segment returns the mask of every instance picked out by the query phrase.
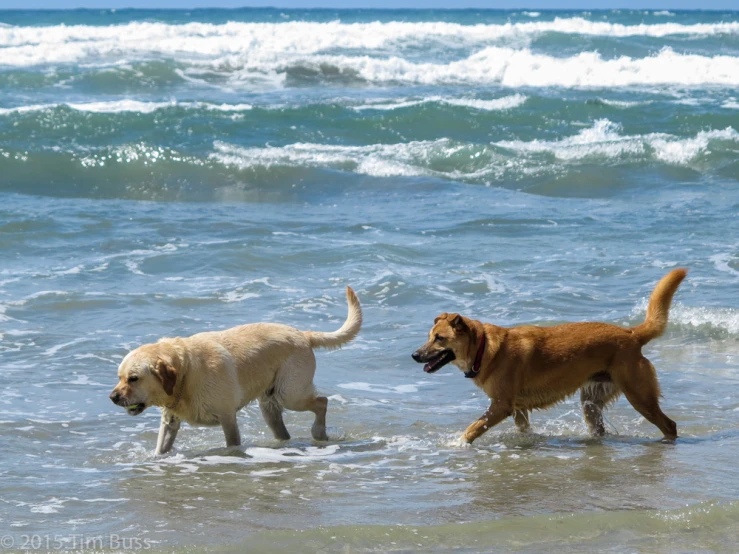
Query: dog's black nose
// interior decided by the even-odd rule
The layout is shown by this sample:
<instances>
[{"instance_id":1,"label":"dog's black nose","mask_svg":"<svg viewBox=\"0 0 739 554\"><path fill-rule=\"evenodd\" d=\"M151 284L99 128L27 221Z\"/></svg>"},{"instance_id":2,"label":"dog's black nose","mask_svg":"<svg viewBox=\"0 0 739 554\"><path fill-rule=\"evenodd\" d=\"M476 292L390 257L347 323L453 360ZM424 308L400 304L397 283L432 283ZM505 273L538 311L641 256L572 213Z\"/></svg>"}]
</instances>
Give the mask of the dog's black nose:
<instances>
[{"instance_id":1,"label":"dog's black nose","mask_svg":"<svg viewBox=\"0 0 739 554\"><path fill-rule=\"evenodd\" d=\"M421 361L421 356L418 351L417 351L412 354L412 356L413 360L420 363L422 360Z\"/></svg>"},{"instance_id":2,"label":"dog's black nose","mask_svg":"<svg viewBox=\"0 0 739 554\"><path fill-rule=\"evenodd\" d=\"M119 392L115 391L113 391L109 396L109 397L113 403L118 404L119 404L121 396Z\"/></svg>"}]
</instances>

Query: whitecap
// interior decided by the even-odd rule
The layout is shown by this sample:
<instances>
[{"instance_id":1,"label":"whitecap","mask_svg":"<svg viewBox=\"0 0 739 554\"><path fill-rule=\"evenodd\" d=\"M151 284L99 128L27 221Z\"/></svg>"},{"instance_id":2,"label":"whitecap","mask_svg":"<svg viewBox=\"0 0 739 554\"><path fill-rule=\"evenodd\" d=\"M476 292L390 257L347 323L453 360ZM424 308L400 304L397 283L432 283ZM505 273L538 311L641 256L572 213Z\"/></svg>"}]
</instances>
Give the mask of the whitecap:
<instances>
[{"instance_id":1,"label":"whitecap","mask_svg":"<svg viewBox=\"0 0 739 554\"><path fill-rule=\"evenodd\" d=\"M353 109L358 111L369 110L393 110L425 104L433 103L464 107L487 111L499 111L511 109L519 107L525 103L527 99L526 95L519 94L515 94L494 99L487 100L471 98L448 98L435 96L414 100L403 100L382 103L372 102L353 107Z\"/></svg>"},{"instance_id":2,"label":"whitecap","mask_svg":"<svg viewBox=\"0 0 739 554\"><path fill-rule=\"evenodd\" d=\"M468 181L489 181L517 173L528 174L550 170L557 166L542 163L536 156L549 155L554 157L554 163L565 164L589 163L593 160L613 160L623 163L650 161L675 165L689 165L702 155L731 150L720 143L739 143L739 133L730 127L722 130L699 131L694 137L679 137L665 133L652 133L644 135L623 135L621 125L606 119L598 119L590 127L583 129L574 135L550 141L536 139L531 141L510 140L481 145L460 143L444 138L431 141L355 146L296 143L283 146L243 147L219 141L214 142L214 152L208 157L216 162L244 170L259 167L307 167L330 168L378 177L397 176L427 176ZM460 162L453 170L437 170L435 162L457 156Z\"/></svg>"},{"instance_id":3,"label":"whitecap","mask_svg":"<svg viewBox=\"0 0 739 554\"><path fill-rule=\"evenodd\" d=\"M650 146L654 149L654 154L657 159L671 164L682 165L688 163L702 153L706 152L711 141L722 141L739 142L739 133L730 127L722 130L700 131L694 138L682 139L675 139L674 137L664 138L660 136L653 135L649 142Z\"/></svg>"},{"instance_id":4,"label":"whitecap","mask_svg":"<svg viewBox=\"0 0 739 554\"><path fill-rule=\"evenodd\" d=\"M528 49L516 49L497 47L488 47L466 58L445 64L429 63L414 63L398 57L380 58L365 56L319 56L305 57L292 63L320 71L322 66L333 67L340 71L352 73L371 83L407 83L428 85L451 84L501 85L508 87L623 87L641 85L662 85L669 84L692 86L711 84L720 85L739 85L739 58L725 55L711 57L692 54L679 54L666 47L655 55L643 58L622 57L606 60L598 52L583 52L571 57L561 58L535 53ZM249 70L274 68L274 64L255 63Z\"/></svg>"},{"instance_id":5,"label":"whitecap","mask_svg":"<svg viewBox=\"0 0 739 554\"><path fill-rule=\"evenodd\" d=\"M739 22L724 22L689 24L665 23L628 25L599 21L592 21L581 17L557 18L551 21L467 25L443 22L403 22L399 21L360 23L290 21L281 23L256 23L230 22L223 24L191 23L174 25L156 22L135 22L106 26L70 25L31 26L0 28L0 47L5 49L3 58L6 65L22 65L57 63L69 63L101 58L120 65L123 52L129 58L168 56L179 60L212 59L237 54L259 55L263 53L308 54L337 49L371 50L403 45L424 47L432 39L444 44L455 43L464 45L489 44L494 41L536 36L545 33L622 37L641 36L697 35L702 36L739 33ZM532 17L535 12L526 12Z\"/></svg>"},{"instance_id":6,"label":"whitecap","mask_svg":"<svg viewBox=\"0 0 739 554\"><path fill-rule=\"evenodd\" d=\"M522 152L548 152L562 160L568 161L594 157L615 158L625 155L637 155L645 157L651 153L656 160L675 165L685 165L707 150L710 143L714 141L739 142L739 133L730 127L722 130L700 131L695 137L681 138L663 133L655 133L644 135L620 135L621 126L606 119L601 119L594 122L593 126L582 131L574 136L555 141L501 141L494 144L498 146Z\"/></svg>"},{"instance_id":7,"label":"whitecap","mask_svg":"<svg viewBox=\"0 0 739 554\"><path fill-rule=\"evenodd\" d=\"M697 328L706 326L725 331L732 335L739 335L739 310L732 308L700 307L696 307L686 306L679 303L670 308L670 323Z\"/></svg>"},{"instance_id":8,"label":"whitecap","mask_svg":"<svg viewBox=\"0 0 739 554\"><path fill-rule=\"evenodd\" d=\"M610 106L621 108L630 108L638 106L650 104L652 101L623 101L603 99L598 99L604 104Z\"/></svg>"},{"instance_id":9,"label":"whitecap","mask_svg":"<svg viewBox=\"0 0 739 554\"><path fill-rule=\"evenodd\" d=\"M113 114L118 113L134 113L149 114L159 110L172 108L193 109L203 109L212 111L233 112L249 111L254 107L250 104L216 104L202 101L180 102L173 100L162 102L143 101L131 99L123 99L121 100L114 100L80 103L68 102L53 104L42 104L4 108L0 108L0 115L21 114L54 109L64 106L80 112Z\"/></svg>"}]
</instances>

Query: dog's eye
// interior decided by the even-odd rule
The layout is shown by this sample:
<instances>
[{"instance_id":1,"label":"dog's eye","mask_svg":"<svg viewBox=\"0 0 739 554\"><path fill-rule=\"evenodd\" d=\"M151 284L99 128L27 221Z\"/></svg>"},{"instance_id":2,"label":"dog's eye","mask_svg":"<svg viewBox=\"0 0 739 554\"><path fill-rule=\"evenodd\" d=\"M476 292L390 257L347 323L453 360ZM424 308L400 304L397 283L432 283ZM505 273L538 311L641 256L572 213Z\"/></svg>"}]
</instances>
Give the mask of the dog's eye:
<instances>
[{"instance_id":1,"label":"dog's eye","mask_svg":"<svg viewBox=\"0 0 739 554\"><path fill-rule=\"evenodd\" d=\"M436 335L434 341L437 342L442 342L444 339L445 338L440 335Z\"/></svg>"},{"instance_id":2,"label":"dog's eye","mask_svg":"<svg viewBox=\"0 0 739 554\"><path fill-rule=\"evenodd\" d=\"M132 376L127 379L128 383L131 383L137 381L139 379L138 376Z\"/></svg>"}]
</instances>

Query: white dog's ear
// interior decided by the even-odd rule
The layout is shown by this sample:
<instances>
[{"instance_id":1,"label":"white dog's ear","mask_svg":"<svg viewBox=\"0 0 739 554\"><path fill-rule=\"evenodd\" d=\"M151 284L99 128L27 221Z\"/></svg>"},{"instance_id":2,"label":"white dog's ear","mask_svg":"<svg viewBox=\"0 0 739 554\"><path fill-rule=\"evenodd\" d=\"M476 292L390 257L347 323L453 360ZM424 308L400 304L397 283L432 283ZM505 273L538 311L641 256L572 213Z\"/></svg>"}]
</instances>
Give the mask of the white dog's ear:
<instances>
[{"instance_id":1,"label":"white dog's ear","mask_svg":"<svg viewBox=\"0 0 739 554\"><path fill-rule=\"evenodd\" d=\"M176 371L174 367L160 358L157 362L154 373L161 382L165 392L169 396L173 396L176 379Z\"/></svg>"}]
</instances>

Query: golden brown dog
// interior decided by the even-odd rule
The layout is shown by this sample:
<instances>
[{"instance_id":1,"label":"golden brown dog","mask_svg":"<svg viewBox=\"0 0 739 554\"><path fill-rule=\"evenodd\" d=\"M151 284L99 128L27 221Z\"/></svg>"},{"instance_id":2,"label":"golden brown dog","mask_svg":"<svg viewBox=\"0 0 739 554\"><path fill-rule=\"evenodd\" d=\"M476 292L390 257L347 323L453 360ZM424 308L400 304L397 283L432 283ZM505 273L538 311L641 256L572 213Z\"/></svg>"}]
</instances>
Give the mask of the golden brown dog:
<instances>
[{"instance_id":1,"label":"golden brown dog","mask_svg":"<svg viewBox=\"0 0 739 554\"><path fill-rule=\"evenodd\" d=\"M328 399L316 394L313 382L315 359L313 348L322 347L332 349L352 340L360 330L362 319L360 303L353 290L347 286L348 316L341 328L331 333L303 331L281 324L259 323L239 326L222 331L201 333L185 338L163 338L156 343L142 346L129 353L118 368L119 383L109 396L115 404L124 407L130 415L138 415L150 406L161 406L161 422L156 451L159 455L171 449L182 421L203 425L222 425L228 447L240 445L240 436L236 416L238 411L253 400L258 399L262 415L277 439L286 440L290 438L282 418L283 408L296 411L312 411L316 415L311 431L314 440L327 440L325 420Z\"/></svg>"},{"instance_id":2,"label":"golden brown dog","mask_svg":"<svg viewBox=\"0 0 739 554\"><path fill-rule=\"evenodd\" d=\"M623 393L637 411L661 430L666 439L676 439L677 433L676 424L661 411L659 404L660 391L654 367L641 351L643 346L664 332L672 297L688 271L677 268L661 279L650 296L645 323L632 328L624 328L610 324L593 322L564 324L550 327L524 326L505 328L470 319L457 314L442 313L436 318L427 343L411 355L416 362L425 363L424 372L433 373L451 361L491 398L491 405L483 415L465 430L462 438L469 443L512 414L516 425L522 431L528 428L530 410L549 407L580 389L583 414L592 432L597 435L604 435L602 409Z\"/></svg>"}]
</instances>

